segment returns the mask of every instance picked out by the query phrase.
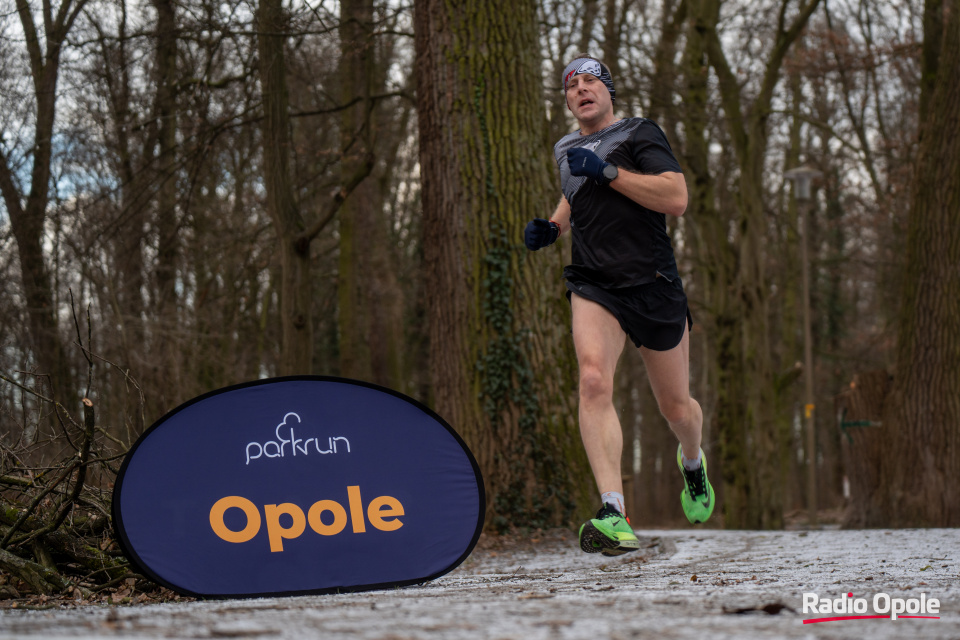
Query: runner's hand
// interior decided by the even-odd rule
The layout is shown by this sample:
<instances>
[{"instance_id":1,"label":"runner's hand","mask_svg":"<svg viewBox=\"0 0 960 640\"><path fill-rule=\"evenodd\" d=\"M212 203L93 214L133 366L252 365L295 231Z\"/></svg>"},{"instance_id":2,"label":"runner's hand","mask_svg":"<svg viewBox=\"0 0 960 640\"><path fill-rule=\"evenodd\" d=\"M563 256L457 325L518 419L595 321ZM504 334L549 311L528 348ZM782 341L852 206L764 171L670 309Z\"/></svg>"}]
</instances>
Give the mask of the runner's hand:
<instances>
[{"instance_id":1,"label":"runner's hand","mask_svg":"<svg viewBox=\"0 0 960 640\"><path fill-rule=\"evenodd\" d=\"M574 176L588 177L594 179L599 185L605 185L610 181L603 175L604 168L610 164L601 160L597 154L588 149L580 147L574 147L567 150L567 158L571 173Z\"/></svg>"},{"instance_id":2,"label":"runner's hand","mask_svg":"<svg viewBox=\"0 0 960 640\"><path fill-rule=\"evenodd\" d=\"M536 218L527 224L524 234L524 241L527 248L533 252L554 243L560 235L560 226L555 222L540 218Z\"/></svg>"}]
</instances>

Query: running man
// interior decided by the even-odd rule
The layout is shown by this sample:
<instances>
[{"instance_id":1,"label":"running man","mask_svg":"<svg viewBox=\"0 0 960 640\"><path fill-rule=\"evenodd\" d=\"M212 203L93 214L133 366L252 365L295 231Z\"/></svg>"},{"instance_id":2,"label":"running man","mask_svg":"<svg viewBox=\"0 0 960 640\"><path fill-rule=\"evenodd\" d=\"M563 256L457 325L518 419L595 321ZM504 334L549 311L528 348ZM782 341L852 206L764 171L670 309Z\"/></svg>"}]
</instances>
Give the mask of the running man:
<instances>
[{"instance_id":1,"label":"running man","mask_svg":"<svg viewBox=\"0 0 960 640\"><path fill-rule=\"evenodd\" d=\"M562 80L567 106L581 127L555 144L563 195L551 219L534 219L525 229L525 245L533 252L554 243L562 233L573 233L572 262L563 273L572 310L572 331L579 367L579 422L582 439L600 494L601 508L595 517L580 526L579 541L583 552L616 555L639 549L639 543L625 514L621 473L622 431L613 403L614 375L627 336L640 350L658 406L679 441L677 460L684 482L680 505L691 523L706 522L714 509L714 491L707 478L707 464L701 449L702 411L689 392L689 332L692 320L666 227L666 215L682 216L688 202L684 177L663 131L653 121L643 118L618 119L614 114L615 87L608 68L598 60L583 53L565 67Z\"/></svg>"}]
</instances>

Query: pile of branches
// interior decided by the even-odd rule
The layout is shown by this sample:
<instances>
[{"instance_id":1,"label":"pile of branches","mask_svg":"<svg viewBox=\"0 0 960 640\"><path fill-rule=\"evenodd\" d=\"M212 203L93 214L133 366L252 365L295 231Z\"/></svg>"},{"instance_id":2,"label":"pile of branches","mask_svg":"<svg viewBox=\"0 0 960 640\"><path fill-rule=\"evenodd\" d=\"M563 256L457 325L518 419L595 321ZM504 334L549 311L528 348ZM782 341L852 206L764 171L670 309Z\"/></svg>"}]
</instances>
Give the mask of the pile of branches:
<instances>
[{"instance_id":1,"label":"pile of branches","mask_svg":"<svg viewBox=\"0 0 960 640\"><path fill-rule=\"evenodd\" d=\"M47 596L69 594L89 595L142 577L134 573L113 539L110 504L110 489L126 447L117 452L119 441L102 437L108 434L96 426L94 403L86 397L82 401L82 417L76 418L61 404L38 396L41 403L54 409L35 429L31 438L24 428L13 443L0 443L0 583L0 594L9 598L30 594ZM33 391L0 374L2 379L36 395Z\"/></svg>"},{"instance_id":2,"label":"pile of branches","mask_svg":"<svg viewBox=\"0 0 960 640\"><path fill-rule=\"evenodd\" d=\"M19 381L0 371L0 381L16 391L16 397L0 401L0 421L18 425L0 433L0 600L14 598L94 600L137 591L158 591L159 587L134 571L115 540L111 512L112 487L130 445L98 426L94 402L90 399L94 375L94 359L100 359L86 348L74 310L77 343L88 365L85 398L66 403L77 407L72 410L53 398L49 377L20 372ZM136 388L143 409L143 395L139 385L124 372L124 378ZM115 370L124 370L109 362ZM91 337L88 328L87 345Z\"/></svg>"}]
</instances>

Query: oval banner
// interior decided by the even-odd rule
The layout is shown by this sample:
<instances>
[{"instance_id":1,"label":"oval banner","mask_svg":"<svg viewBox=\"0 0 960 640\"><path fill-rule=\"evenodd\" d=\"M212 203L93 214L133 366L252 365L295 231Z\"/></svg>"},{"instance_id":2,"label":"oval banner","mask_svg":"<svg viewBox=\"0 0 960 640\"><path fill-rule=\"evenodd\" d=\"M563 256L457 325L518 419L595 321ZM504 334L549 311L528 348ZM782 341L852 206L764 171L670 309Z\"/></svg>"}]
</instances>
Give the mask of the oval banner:
<instances>
[{"instance_id":1,"label":"oval banner","mask_svg":"<svg viewBox=\"0 0 960 640\"><path fill-rule=\"evenodd\" d=\"M156 422L134 444L123 463L113 492L114 525L125 553L144 575L183 594L206 597L242 597L354 591L423 583L453 570L470 554L481 532L485 507L483 481L474 456L453 428L428 408L406 396L375 385L338 378L307 376L263 380L217 390L185 403Z\"/></svg>"}]
</instances>

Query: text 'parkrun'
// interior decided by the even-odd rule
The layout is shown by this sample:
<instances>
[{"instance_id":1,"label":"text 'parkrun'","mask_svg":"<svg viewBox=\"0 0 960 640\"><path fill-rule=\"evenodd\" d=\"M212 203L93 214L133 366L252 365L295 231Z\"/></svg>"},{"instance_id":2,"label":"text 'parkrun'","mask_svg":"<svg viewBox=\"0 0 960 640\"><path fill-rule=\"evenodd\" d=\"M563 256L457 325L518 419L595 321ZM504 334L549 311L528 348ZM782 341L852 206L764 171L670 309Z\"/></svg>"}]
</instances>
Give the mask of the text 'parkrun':
<instances>
[{"instance_id":1,"label":"text 'parkrun'","mask_svg":"<svg viewBox=\"0 0 960 640\"><path fill-rule=\"evenodd\" d=\"M273 504L263 505L263 515L254 503L242 496L228 496L220 499L212 507L209 513L209 520L212 530L219 538L232 543L245 543L257 536L265 520L271 552L283 552L283 541L298 538L304 533L308 524L313 532L322 536L333 536L343 532L349 521L355 534L366 533L366 523L378 530L387 532L399 530L403 525L399 518L405 515L403 505L396 498L389 496L379 496L370 501L364 509L359 486L347 486L349 515L343 505L333 500L320 500L312 504L305 514L302 508L292 503ZM232 508L240 509L246 515L246 525L241 529L236 531L227 527L224 520L225 513ZM287 526L281 523L281 516L286 516Z\"/></svg>"},{"instance_id":2,"label":"text 'parkrun'","mask_svg":"<svg viewBox=\"0 0 960 640\"><path fill-rule=\"evenodd\" d=\"M348 439L342 436L330 437L322 444L320 438L312 437L304 439L296 437L294 426L294 418L297 425L301 424L300 416L293 412L285 414L282 422L278 424L275 431L276 439L264 442L249 442L245 448L246 466L252 461L263 457L270 458L284 458L288 452L293 456L316 454L334 454L344 451L350 454L350 444ZM288 434L289 438L284 438L281 432Z\"/></svg>"}]
</instances>

